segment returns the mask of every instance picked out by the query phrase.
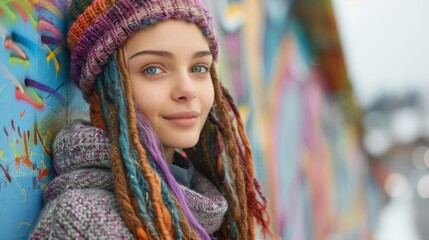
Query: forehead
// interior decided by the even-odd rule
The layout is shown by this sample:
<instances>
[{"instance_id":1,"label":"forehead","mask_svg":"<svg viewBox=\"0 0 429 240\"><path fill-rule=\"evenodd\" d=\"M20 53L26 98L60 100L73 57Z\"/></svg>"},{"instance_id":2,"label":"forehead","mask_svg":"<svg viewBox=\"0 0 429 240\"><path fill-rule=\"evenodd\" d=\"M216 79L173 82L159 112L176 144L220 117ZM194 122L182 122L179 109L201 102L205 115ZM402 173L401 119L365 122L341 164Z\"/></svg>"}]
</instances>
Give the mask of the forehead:
<instances>
[{"instance_id":1,"label":"forehead","mask_svg":"<svg viewBox=\"0 0 429 240\"><path fill-rule=\"evenodd\" d=\"M185 48L190 49L194 49L199 51L204 50L209 50L208 41L196 24L181 20L168 20L156 24L148 28L138 31L127 40L124 46L129 53L130 54L144 50L155 50L177 51Z\"/></svg>"}]
</instances>

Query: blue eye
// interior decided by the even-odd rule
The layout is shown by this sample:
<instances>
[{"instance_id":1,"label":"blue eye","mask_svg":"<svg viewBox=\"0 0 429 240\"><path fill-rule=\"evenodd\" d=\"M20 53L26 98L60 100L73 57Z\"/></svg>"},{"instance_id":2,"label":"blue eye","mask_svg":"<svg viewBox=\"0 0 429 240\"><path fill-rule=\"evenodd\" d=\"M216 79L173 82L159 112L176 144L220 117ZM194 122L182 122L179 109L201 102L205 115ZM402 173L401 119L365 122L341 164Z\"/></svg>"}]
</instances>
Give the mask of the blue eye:
<instances>
[{"instance_id":1,"label":"blue eye","mask_svg":"<svg viewBox=\"0 0 429 240\"><path fill-rule=\"evenodd\" d=\"M208 68L204 66L196 66L192 68L192 72L202 73L207 72L208 72Z\"/></svg>"},{"instance_id":2,"label":"blue eye","mask_svg":"<svg viewBox=\"0 0 429 240\"><path fill-rule=\"evenodd\" d=\"M149 67L145 69L144 72L145 73L150 75L159 74L161 71L161 69L157 67Z\"/></svg>"}]
</instances>

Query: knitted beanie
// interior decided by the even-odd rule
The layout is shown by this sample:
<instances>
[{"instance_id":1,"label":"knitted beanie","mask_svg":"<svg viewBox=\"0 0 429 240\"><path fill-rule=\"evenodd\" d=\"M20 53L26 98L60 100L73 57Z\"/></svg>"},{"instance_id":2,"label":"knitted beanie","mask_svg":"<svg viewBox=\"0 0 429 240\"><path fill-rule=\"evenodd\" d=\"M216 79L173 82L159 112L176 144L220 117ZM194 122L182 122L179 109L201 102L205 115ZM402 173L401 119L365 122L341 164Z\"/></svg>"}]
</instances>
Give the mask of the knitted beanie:
<instances>
[{"instance_id":1,"label":"knitted beanie","mask_svg":"<svg viewBox=\"0 0 429 240\"><path fill-rule=\"evenodd\" d=\"M122 46L129 37L138 30L144 29L156 23L170 19L177 19L195 23L201 30L208 41L210 50L216 62L218 54L218 43L213 20L201 0L89 0L73 0L70 7L69 21L70 27L67 40L69 48L71 52L71 77L81 90L85 99L89 101L93 92L95 80L102 70L107 61L109 56L118 48Z\"/></svg>"}]
</instances>

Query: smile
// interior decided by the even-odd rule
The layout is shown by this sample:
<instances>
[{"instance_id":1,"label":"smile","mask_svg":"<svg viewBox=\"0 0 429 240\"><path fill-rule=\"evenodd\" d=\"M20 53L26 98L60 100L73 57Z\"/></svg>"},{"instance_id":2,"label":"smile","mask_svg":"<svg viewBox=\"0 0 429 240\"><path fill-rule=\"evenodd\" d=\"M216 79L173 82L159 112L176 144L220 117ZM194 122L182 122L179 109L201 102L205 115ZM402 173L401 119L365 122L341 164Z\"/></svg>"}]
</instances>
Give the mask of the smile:
<instances>
[{"instance_id":1,"label":"smile","mask_svg":"<svg viewBox=\"0 0 429 240\"><path fill-rule=\"evenodd\" d=\"M192 127L197 121L197 119L199 116L201 114L195 111L186 111L184 112L180 112L164 116L163 118L165 119L176 126L181 128L185 128Z\"/></svg>"}]
</instances>

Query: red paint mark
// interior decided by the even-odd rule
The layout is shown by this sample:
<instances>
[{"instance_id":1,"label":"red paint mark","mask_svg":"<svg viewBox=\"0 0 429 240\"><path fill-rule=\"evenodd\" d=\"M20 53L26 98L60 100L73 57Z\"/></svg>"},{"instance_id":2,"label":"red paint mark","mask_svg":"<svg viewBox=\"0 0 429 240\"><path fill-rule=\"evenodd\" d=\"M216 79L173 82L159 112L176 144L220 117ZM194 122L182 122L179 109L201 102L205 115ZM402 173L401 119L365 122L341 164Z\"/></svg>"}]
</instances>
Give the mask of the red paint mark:
<instances>
[{"instance_id":1,"label":"red paint mark","mask_svg":"<svg viewBox=\"0 0 429 240\"><path fill-rule=\"evenodd\" d=\"M9 136L7 131L5 126L3 129L6 136L8 137Z\"/></svg>"},{"instance_id":2,"label":"red paint mark","mask_svg":"<svg viewBox=\"0 0 429 240\"><path fill-rule=\"evenodd\" d=\"M3 170L8 181L11 182L11 178L9 174L3 166L4 165L0 164L0 168Z\"/></svg>"},{"instance_id":3,"label":"red paint mark","mask_svg":"<svg viewBox=\"0 0 429 240\"><path fill-rule=\"evenodd\" d=\"M17 157L15 158L16 168L19 169L21 162L21 160L23 164L24 163L27 167L31 167L32 166L32 162L26 157L28 156L23 156L25 157Z\"/></svg>"},{"instance_id":4,"label":"red paint mark","mask_svg":"<svg viewBox=\"0 0 429 240\"><path fill-rule=\"evenodd\" d=\"M24 138L24 143L25 155L24 164L25 164L29 167L31 167L32 163L29 158L28 147L27 140L28 139Z\"/></svg>"},{"instance_id":5,"label":"red paint mark","mask_svg":"<svg viewBox=\"0 0 429 240\"><path fill-rule=\"evenodd\" d=\"M37 134L36 134L38 130L37 127L37 123L35 123L34 126L34 145L37 145L38 141Z\"/></svg>"},{"instance_id":6,"label":"red paint mark","mask_svg":"<svg viewBox=\"0 0 429 240\"><path fill-rule=\"evenodd\" d=\"M18 170L21 162L22 159L22 161L27 167L31 167L32 165L32 163L29 157L28 151L28 147L27 140L28 139L24 138L24 144L25 156L23 157L18 158L18 157L15 158L16 166L16 167Z\"/></svg>"},{"instance_id":7,"label":"red paint mark","mask_svg":"<svg viewBox=\"0 0 429 240\"><path fill-rule=\"evenodd\" d=\"M22 17L25 23L26 22L28 21L28 17L27 15L20 5L16 2L12 2L12 4L20 14Z\"/></svg>"},{"instance_id":8,"label":"red paint mark","mask_svg":"<svg viewBox=\"0 0 429 240\"><path fill-rule=\"evenodd\" d=\"M24 92L22 92L17 88L15 92L15 97L18 99L25 101L29 103L35 107L40 110L43 110L45 108L45 104L42 102L38 102L32 98Z\"/></svg>"},{"instance_id":9,"label":"red paint mark","mask_svg":"<svg viewBox=\"0 0 429 240\"><path fill-rule=\"evenodd\" d=\"M21 117L21 118L25 116L26 111L24 110L23 112L18 115Z\"/></svg>"},{"instance_id":10,"label":"red paint mark","mask_svg":"<svg viewBox=\"0 0 429 240\"><path fill-rule=\"evenodd\" d=\"M40 181L45 177L49 176L49 170L47 169L43 170L37 169L38 175L38 181Z\"/></svg>"},{"instance_id":11,"label":"red paint mark","mask_svg":"<svg viewBox=\"0 0 429 240\"><path fill-rule=\"evenodd\" d=\"M15 157L16 169L18 172L21 162L21 160L20 162L21 158Z\"/></svg>"},{"instance_id":12,"label":"red paint mark","mask_svg":"<svg viewBox=\"0 0 429 240\"><path fill-rule=\"evenodd\" d=\"M15 141L16 144L19 144L19 142L17 138Z\"/></svg>"},{"instance_id":13,"label":"red paint mark","mask_svg":"<svg viewBox=\"0 0 429 240\"><path fill-rule=\"evenodd\" d=\"M14 120L11 120L11 125L13 130L15 131Z\"/></svg>"}]
</instances>

